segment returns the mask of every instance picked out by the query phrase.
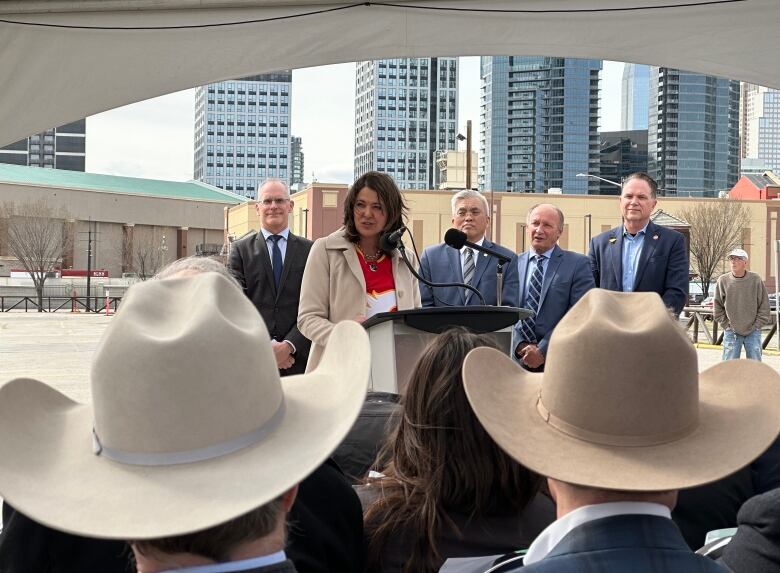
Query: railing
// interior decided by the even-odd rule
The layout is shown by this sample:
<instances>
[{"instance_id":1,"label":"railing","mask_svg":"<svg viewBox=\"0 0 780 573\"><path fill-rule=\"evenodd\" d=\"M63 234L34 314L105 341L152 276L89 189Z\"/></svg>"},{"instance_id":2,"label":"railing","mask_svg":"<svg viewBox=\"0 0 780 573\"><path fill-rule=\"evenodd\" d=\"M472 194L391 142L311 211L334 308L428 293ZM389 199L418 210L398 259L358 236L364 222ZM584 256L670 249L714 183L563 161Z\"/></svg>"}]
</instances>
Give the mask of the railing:
<instances>
[{"instance_id":1,"label":"railing","mask_svg":"<svg viewBox=\"0 0 780 573\"><path fill-rule=\"evenodd\" d=\"M39 308L38 297L0 296L0 312L9 312L13 310L28 312L38 312L40 308L42 312L87 312L87 297L61 297L43 296L43 305ZM89 313L104 313L106 309L106 298L97 296L89 297ZM109 297L108 304L110 312L115 313L123 297Z\"/></svg>"},{"instance_id":2,"label":"railing","mask_svg":"<svg viewBox=\"0 0 780 573\"><path fill-rule=\"evenodd\" d=\"M686 330L691 331L691 338L694 343L698 343L700 331L703 334L708 344L721 345L723 338L723 332L719 332L719 326L713 317L713 309L710 307L690 306L683 309L684 314L689 317L686 326ZM777 324L774 323L763 339L762 348L766 349L770 341L777 330ZM708 321L711 326L708 326Z\"/></svg>"}]
</instances>

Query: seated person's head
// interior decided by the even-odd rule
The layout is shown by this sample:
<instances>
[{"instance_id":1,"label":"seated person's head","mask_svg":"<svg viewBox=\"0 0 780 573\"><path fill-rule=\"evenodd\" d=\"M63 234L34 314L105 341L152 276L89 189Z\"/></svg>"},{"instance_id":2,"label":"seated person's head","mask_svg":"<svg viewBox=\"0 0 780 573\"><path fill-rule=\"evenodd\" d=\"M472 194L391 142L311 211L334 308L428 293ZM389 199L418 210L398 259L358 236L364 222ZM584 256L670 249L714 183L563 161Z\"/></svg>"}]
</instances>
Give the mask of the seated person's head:
<instances>
[{"instance_id":1,"label":"seated person's head","mask_svg":"<svg viewBox=\"0 0 780 573\"><path fill-rule=\"evenodd\" d=\"M557 497L559 517L579 506L612 501L653 501L673 508L677 490L715 481L740 469L764 451L780 430L780 377L773 369L754 361L726 361L699 373L697 353L677 321L669 315L660 297L653 292L624 293L592 289L563 317L552 335L545 373L527 373L499 352L477 348L465 359L463 376L468 400L486 429L513 458L548 478L551 492Z\"/></svg>"},{"instance_id":2,"label":"seated person's head","mask_svg":"<svg viewBox=\"0 0 780 573\"><path fill-rule=\"evenodd\" d=\"M466 399L461 374L463 360L469 351L480 346L494 346L489 338L473 334L462 328L453 328L440 335L425 348L414 369L402 400L403 409L397 429L390 436L378 459L388 460L386 466L377 468L385 477L380 479L381 498L368 508L365 519L372 538L369 558L377 559L386 540L396 527L409 527L420 532L419 550L408 563L408 571L423 570L417 563L427 563L430 568L438 559L434 531L443 524L443 512L481 515L491 512L517 513L538 492L539 478L502 451L478 421Z\"/></svg>"},{"instance_id":3,"label":"seated person's head","mask_svg":"<svg viewBox=\"0 0 780 573\"><path fill-rule=\"evenodd\" d=\"M254 306L232 280L213 272L139 283L130 288L93 354L90 380L93 402L78 404L45 383L30 379L14 379L0 386L0 494L25 516L58 529L88 537L131 540L140 565L171 558L208 562L249 558L284 549L284 517L292 505L298 484L330 455L355 421L367 389L370 367L370 349L366 332L353 321L336 325L320 364L313 372L280 382L267 328Z\"/></svg>"},{"instance_id":4,"label":"seated person's head","mask_svg":"<svg viewBox=\"0 0 780 573\"><path fill-rule=\"evenodd\" d=\"M286 517L293 503L297 490L297 486L281 496L259 507L229 521L201 531L182 535L162 538L132 541L129 542L135 558L138 573L146 573L225 562L237 561L260 555L269 555L284 549L286 538Z\"/></svg>"}]
</instances>

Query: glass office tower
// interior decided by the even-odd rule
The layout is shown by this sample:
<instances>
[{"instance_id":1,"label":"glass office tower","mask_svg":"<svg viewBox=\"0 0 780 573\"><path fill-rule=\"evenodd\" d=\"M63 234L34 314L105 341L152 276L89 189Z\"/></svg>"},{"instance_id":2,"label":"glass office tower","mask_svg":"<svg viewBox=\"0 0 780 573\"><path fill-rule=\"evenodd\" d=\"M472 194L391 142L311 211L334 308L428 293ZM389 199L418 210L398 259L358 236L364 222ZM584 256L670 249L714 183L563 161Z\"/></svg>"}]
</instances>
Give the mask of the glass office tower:
<instances>
[{"instance_id":1,"label":"glass office tower","mask_svg":"<svg viewBox=\"0 0 780 573\"><path fill-rule=\"evenodd\" d=\"M648 141L648 171L666 195L717 197L719 192L731 189L739 177L739 82L721 78L667 68L652 67L650 77L650 95Z\"/></svg>"},{"instance_id":2,"label":"glass office tower","mask_svg":"<svg viewBox=\"0 0 780 573\"><path fill-rule=\"evenodd\" d=\"M543 57L500 56L481 58L481 96L479 177L480 189L500 191L545 192L551 188L560 188L565 193L598 193L599 183L594 179L575 176L579 173L599 174L599 73L602 67L602 60Z\"/></svg>"}]
</instances>

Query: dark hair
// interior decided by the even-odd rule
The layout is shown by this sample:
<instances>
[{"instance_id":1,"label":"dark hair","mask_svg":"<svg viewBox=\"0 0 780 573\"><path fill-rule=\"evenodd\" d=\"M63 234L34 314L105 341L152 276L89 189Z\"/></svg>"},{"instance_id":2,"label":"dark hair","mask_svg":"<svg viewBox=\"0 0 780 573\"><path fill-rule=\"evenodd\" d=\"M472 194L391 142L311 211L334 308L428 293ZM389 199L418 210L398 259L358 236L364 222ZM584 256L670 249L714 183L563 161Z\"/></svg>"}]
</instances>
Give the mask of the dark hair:
<instances>
[{"instance_id":1,"label":"dark hair","mask_svg":"<svg viewBox=\"0 0 780 573\"><path fill-rule=\"evenodd\" d=\"M283 499L280 497L264 505L225 523L200 531L184 535L144 540L133 540L128 542L135 550L142 554L155 551L167 554L188 553L205 557L218 562L230 561L230 555L238 545L270 535L276 528L283 517Z\"/></svg>"},{"instance_id":2,"label":"dark hair","mask_svg":"<svg viewBox=\"0 0 780 573\"><path fill-rule=\"evenodd\" d=\"M623 179L623 185L625 185L629 180L636 179L644 181L649 185L652 199L656 199L657 197L658 185L654 179L646 173L642 172L636 172L629 175Z\"/></svg>"},{"instance_id":3,"label":"dark hair","mask_svg":"<svg viewBox=\"0 0 780 573\"><path fill-rule=\"evenodd\" d=\"M492 346L490 340L461 328L453 328L440 335L427 346L414 369L402 401L403 413L398 426L376 458L391 460L380 470L384 477L367 481L381 492L380 497L367 508L364 521L369 539L369 569L381 567L382 551L391 536L399 531L408 532L411 551L401 571L418 573L438 571L443 561L436 544L439 533L447 528L457 531L457 527L447 513L452 511L477 517L491 513L515 513L525 507L539 489L540 477L522 466L501 450L478 421L466 398L461 375L462 363L469 351L480 346Z\"/></svg>"},{"instance_id":4,"label":"dark hair","mask_svg":"<svg viewBox=\"0 0 780 573\"><path fill-rule=\"evenodd\" d=\"M376 192L387 217L387 221L382 233L394 231L404 225L408 209L401 193L393 179L387 174L374 171L370 171L357 179L350 188L344 203L344 225L346 229L345 236L352 242L357 242L359 237L354 220L354 209L358 194L363 188L368 187Z\"/></svg>"}]
</instances>

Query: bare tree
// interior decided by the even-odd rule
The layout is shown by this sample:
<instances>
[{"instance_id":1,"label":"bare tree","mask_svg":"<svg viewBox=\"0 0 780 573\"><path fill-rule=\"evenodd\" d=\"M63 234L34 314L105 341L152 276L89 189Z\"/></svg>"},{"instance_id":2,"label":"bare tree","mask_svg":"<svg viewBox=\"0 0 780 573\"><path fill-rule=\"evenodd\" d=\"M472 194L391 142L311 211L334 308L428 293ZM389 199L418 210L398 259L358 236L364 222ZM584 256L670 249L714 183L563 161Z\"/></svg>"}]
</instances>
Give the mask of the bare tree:
<instances>
[{"instance_id":1,"label":"bare tree","mask_svg":"<svg viewBox=\"0 0 780 573\"><path fill-rule=\"evenodd\" d=\"M65 230L64 223L69 217L67 210L52 208L44 198L36 201L28 201L19 203L7 202L0 206L0 219L3 219L7 238L7 246L9 253L17 259L20 264L31 277L37 294L39 312L43 312L43 290L46 279L62 259L64 253L69 249L72 238Z\"/></svg>"},{"instance_id":2,"label":"bare tree","mask_svg":"<svg viewBox=\"0 0 780 573\"><path fill-rule=\"evenodd\" d=\"M153 276L165 265L168 247L165 233L156 227L136 226L132 235L124 235L117 246L116 253L117 258L121 261L123 270L137 273L138 277L144 280Z\"/></svg>"},{"instance_id":3,"label":"bare tree","mask_svg":"<svg viewBox=\"0 0 780 573\"><path fill-rule=\"evenodd\" d=\"M709 287L712 283L716 268L722 263L732 249L743 246L743 231L749 224L749 212L741 202L727 199L698 202L695 206L683 208L678 213L690 226L690 247L691 263L694 271L700 276L702 291L706 297L709 293Z\"/></svg>"}]
</instances>

